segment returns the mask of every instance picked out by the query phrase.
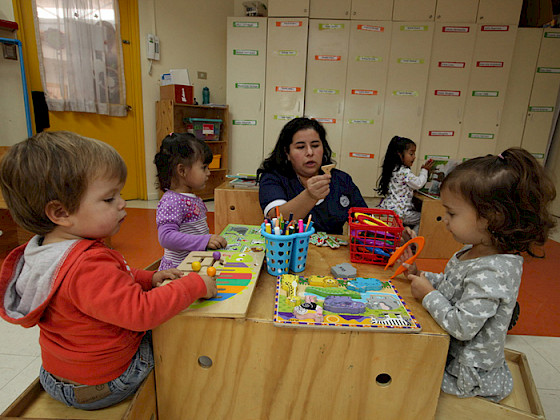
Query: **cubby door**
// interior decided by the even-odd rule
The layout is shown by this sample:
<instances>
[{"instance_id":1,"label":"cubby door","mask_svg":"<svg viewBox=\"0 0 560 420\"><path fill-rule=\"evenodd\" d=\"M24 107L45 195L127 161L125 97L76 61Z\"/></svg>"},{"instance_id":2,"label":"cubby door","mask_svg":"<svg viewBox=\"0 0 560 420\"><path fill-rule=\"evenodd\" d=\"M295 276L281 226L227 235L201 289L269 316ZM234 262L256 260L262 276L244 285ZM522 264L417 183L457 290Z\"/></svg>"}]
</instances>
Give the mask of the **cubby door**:
<instances>
[{"instance_id":1,"label":"cubby door","mask_svg":"<svg viewBox=\"0 0 560 420\"><path fill-rule=\"evenodd\" d=\"M348 54L349 30L351 22L347 20L327 20L309 19L309 34L307 60L307 74L305 98L305 116L317 120L322 123L326 130L328 142L333 152L333 156L336 160L340 154L344 107Z\"/></svg>"},{"instance_id":2,"label":"cubby door","mask_svg":"<svg viewBox=\"0 0 560 420\"><path fill-rule=\"evenodd\" d=\"M281 130L286 123L294 118L303 116L307 54L308 18L268 18L267 58L266 69L265 120L264 153L265 158L273 150Z\"/></svg>"},{"instance_id":3,"label":"cubby door","mask_svg":"<svg viewBox=\"0 0 560 420\"><path fill-rule=\"evenodd\" d=\"M389 61L391 34L391 21L351 21L346 86L346 95L344 111L342 138L342 150L339 160L340 168L350 174L364 197L372 197L376 195L373 190L376 186L377 179L382 157L380 151L387 72Z\"/></svg>"},{"instance_id":4,"label":"cubby door","mask_svg":"<svg viewBox=\"0 0 560 420\"><path fill-rule=\"evenodd\" d=\"M496 148L496 154L510 147L521 147L534 76L535 74L543 30L542 28L519 28L517 32L510 73L509 75L501 123L500 132Z\"/></svg>"},{"instance_id":5,"label":"cubby door","mask_svg":"<svg viewBox=\"0 0 560 420\"><path fill-rule=\"evenodd\" d=\"M373 20L390 21L392 18L394 0L352 0L351 15L351 19L362 20Z\"/></svg>"},{"instance_id":6,"label":"cubby door","mask_svg":"<svg viewBox=\"0 0 560 420\"><path fill-rule=\"evenodd\" d=\"M325 19L349 19L352 0L310 0L310 18Z\"/></svg>"},{"instance_id":7,"label":"cubby door","mask_svg":"<svg viewBox=\"0 0 560 420\"><path fill-rule=\"evenodd\" d=\"M434 20L434 18L436 7L436 0L394 0L393 13L393 21L429 21Z\"/></svg>"},{"instance_id":8,"label":"cubby door","mask_svg":"<svg viewBox=\"0 0 560 420\"><path fill-rule=\"evenodd\" d=\"M560 29L544 28L537 65L523 137L522 146L544 162L552 130L554 119L560 87Z\"/></svg>"},{"instance_id":9,"label":"cubby door","mask_svg":"<svg viewBox=\"0 0 560 420\"><path fill-rule=\"evenodd\" d=\"M392 137L396 135L409 138L418 143L421 136L421 131L428 78L434 22L392 22L392 34L387 83L381 146L381 160L385 154L388 144Z\"/></svg>"},{"instance_id":10,"label":"cubby door","mask_svg":"<svg viewBox=\"0 0 560 420\"><path fill-rule=\"evenodd\" d=\"M454 23L476 23L479 0L437 0L437 4L435 18L437 22Z\"/></svg>"},{"instance_id":11,"label":"cubby door","mask_svg":"<svg viewBox=\"0 0 560 420\"><path fill-rule=\"evenodd\" d=\"M477 18L477 23L482 24L503 24L518 25L520 17L523 0L479 0L479 4Z\"/></svg>"},{"instance_id":12,"label":"cubby door","mask_svg":"<svg viewBox=\"0 0 560 420\"><path fill-rule=\"evenodd\" d=\"M268 0L268 17L309 17L309 0Z\"/></svg>"},{"instance_id":13,"label":"cubby door","mask_svg":"<svg viewBox=\"0 0 560 420\"><path fill-rule=\"evenodd\" d=\"M461 159L495 153L510 68L517 31L517 26L511 25L478 25L477 34L471 69L470 81L467 93L464 119L459 148L458 158Z\"/></svg>"},{"instance_id":14,"label":"cubby door","mask_svg":"<svg viewBox=\"0 0 560 420\"><path fill-rule=\"evenodd\" d=\"M476 35L477 25L464 23L436 23L433 42L422 132L417 160L426 161L426 156L440 159L456 159L459 146L459 142L471 67Z\"/></svg>"},{"instance_id":15,"label":"cubby door","mask_svg":"<svg viewBox=\"0 0 560 420\"><path fill-rule=\"evenodd\" d=\"M228 21L227 40L227 102L229 106L231 126L230 137L230 169L232 173L255 173L263 157L264 107L267 19L262 17L229 17Z\"/></svg>"}]
</instances>

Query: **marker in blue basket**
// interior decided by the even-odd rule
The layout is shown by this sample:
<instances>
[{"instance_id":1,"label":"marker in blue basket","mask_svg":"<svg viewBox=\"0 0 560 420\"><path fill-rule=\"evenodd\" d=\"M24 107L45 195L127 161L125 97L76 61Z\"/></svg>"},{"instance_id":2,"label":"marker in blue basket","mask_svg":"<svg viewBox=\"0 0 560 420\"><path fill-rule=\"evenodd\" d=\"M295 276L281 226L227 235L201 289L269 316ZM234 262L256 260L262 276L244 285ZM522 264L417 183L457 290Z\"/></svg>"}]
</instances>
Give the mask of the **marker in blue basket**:
<instances>
[{"instance_id":1,"label":"marker in blue basket","mask_svg":"<svg viewBox=\"0 0 560 420\"><path fill-rule=\"evenodd\" d=\"M312 216L310 213L309 215L306 226L305 227L305 232L307 232L307 231L310 226L311 221L312 217Z\"/></svg>"},{"instance_id":2,"label":"marker in blue basket","mask_svg":"<svg viewBox=\"0 0 560 420\"><path fill-rule=\"evenodd\" d=\"M277 235L281 235L281 231L279 226L275 226L274 229L274 234Z\"/></svg>"},{"instance_id":3,"label":"marker in blue basket","mask_svg":"<svg viewBox=\"0 0 560 420\"><path fill-rule=\"evenodd\" d=\"M304 220L300 219L298 221L298 231L299 233L303 233L304 225L303 226L303 221Z\"/></svg>"},{"instance_id":4,"label":"marker in blue basket","mask_svg":"<svg viewBox=\"0 0 560 420\"><path fill-rule=\"evenodd\" d=\"M270 223L266 223L265 226L265 232L269 234L271 234L272 230L271 228L271 224Z\"/></svg>"}]
</instances>

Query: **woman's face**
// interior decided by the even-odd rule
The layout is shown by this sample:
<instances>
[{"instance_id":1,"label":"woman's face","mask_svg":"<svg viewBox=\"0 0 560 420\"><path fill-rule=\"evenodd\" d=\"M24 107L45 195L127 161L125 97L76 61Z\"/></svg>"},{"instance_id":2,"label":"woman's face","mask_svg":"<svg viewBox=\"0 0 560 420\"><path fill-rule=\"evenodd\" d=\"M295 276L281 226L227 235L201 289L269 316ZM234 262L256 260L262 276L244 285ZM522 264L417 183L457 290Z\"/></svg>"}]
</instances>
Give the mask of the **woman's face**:
<instances>
[{"instance_id":1,"label":"woman's face","mask_svg":"<svg viewBox=\"0 0 560 420\"><path fill-rule=\"evenodd\" d=\"M295 172L299 176L307 179L318 174L323 160L323 155L324 151L322 142L318 133L312 128L303 129L295 133L292 139L287 156L288 161L290 161Z\"/></svg>"}]
</instances>

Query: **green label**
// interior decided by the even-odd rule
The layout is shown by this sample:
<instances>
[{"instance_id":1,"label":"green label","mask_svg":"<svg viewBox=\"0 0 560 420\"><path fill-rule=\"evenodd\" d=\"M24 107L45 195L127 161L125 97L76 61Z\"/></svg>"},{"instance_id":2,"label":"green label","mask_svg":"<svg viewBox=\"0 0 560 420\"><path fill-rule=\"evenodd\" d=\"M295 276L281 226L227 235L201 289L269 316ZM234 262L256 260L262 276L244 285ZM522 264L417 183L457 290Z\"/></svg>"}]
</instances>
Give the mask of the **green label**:
<instances>
[{"instance_id":1,"label":"green label","mask_svg":"<svg viewBox=\"0 0 560 420\"><path fill-rule=\"evenodd\" d=\"M381 62L382 60L382 58L381 57L371 56L357 56L356 59L356 61L361 62Z\"/></svg>"},{"instance_id":2,"label":"green label","mask_svg":"<svg viewBox=\"0 0 560 420\"><path fill-rule=\"evenodd\" d=\"M472 96L479 97L498 97L499 95L499 91L473 91L472 94Z\"/></svg>"},{"instance_id":3,"label":"green label","mask_svg":"<svg viewBox=\"0 0 560 420\"><path fill-rule=\"evenodd\" d=\"M418 92L417 91L405 90L397 90L392 92L392 94L395 96L418 96Z\"/></svg>"},{"instance_id":4,"label":"green label","mask_svg":"<svg viewBox=\"0 0 560 420\"><path fill-rule=\"evenodd\" d=\"M551 38L560 39L560 33L558 32L545 32L544 37L547 38Z\"/></svg>"},{"instance_id":5,"label":"green label","mask_svg":"<svg viewBox=\"0 0 560 420\"><path fill-rule=\"evenodd\" d=\"M404 25L400 27L401 32L402 31L428 31L428 28L430 28L426 25Z\"/></svg>"},{"instance_id":6,"label":"green label","mask_svg":"<svg viewBox=\"0 0 560 420\"><path fill-rule=\"evenodd\" d=\"M494 139L494 134L490 133L469 133L469 138L478 139Z\"/></svg>"},{"instance_id":7,"label":"green label","mask_svg":"<svg viewBox=\"0 0 560 420\"><path fill-rule=\"evenodd\" d=\"M255 120L233 120L232 123L233 125L250 126L255 126L257 125L257 121Z\"/></svg>"},{"instance_id":8,"label":"green label","mask_svg":"<svg viewBox=\"0 0 560 420\"><path fill-rule=\"evenodd\" d=\"M555 107L549 106L529 106L529 111L532 112L553 112L554 108Z\"/></svg>"},{"instance_id":9,"label":"green label","mask_svg":"<svg viewBox=\"0 0 560 420\"><path fill-rule=\"evenodd\" d=\"M259 27L259 23L257 22L252 22L234 21L233 23L233 27L240 28L257 28Z\"/></svg>"},{"instance_id":10,"label":"green label","mask_svg":"<svg viewBox=\"0 0 560 420\"><path fill-rule=\"evenodd\" d=\"M370 119L351 119L347 121L350 124L374 124L374 120Z\"/></svg>"},{"instance_id":11,"label":"green label","mask_svg":"<svg viewBox=\"0 0 560 420\"><path fill-rule=\"evenodd\" d=\"M260 89L260 83L235 83L235 87L237 88L250 89Z\"/></svg>"},{"instance_id":12,"label":"green label","mask_svg":"<svg viewBox=\"0 0 560 420\"><path fill-rule=\"evenodd\" d=\"M274 119L276 120L287 121L291 120L297 117L298 116L292 115L274 115Z\"/></svg>"},{"instance_id":13,"label":"green label","mask_svg":"<svg viewBox=\"0 0 560 420\"><path fill-rule=\"evenodd\" d=\"M537 159L544 159L544 154L540 153L532 153L533 156Z\"/></svg>"},{"instance_id":14,"label":"green label","mask_svg":"<svg viewBox=\"0 0 560 420\"><path fill-rule=\"evenodd\" d=\"M434 160L449 160L450 158L450 156L440 155L425 155L425 160L431 159Z\"/></svg>"},{"instance_id":15,"label":"green label","mask_svg":"<svg viewBox=\"0 0 560 420\"><path fill-rule=\"evenodd\" d=\"M422 64L424 63L424 59L403 58L402 58L398 58L400 59L397 59L397 62L401 64Z\"/></svg>"},{"instance_id":16,"label":"green label","mask_svg":"<svg viewBox=\"0 0 560 420\"><path fill-rule=\"evenodd\" d=\"M319 94L339 94L340 92L339 90L333 89L314 89L313 92Z\"/></svg>"},{"instance_id":17,"label":"green label","mask_svg":"<svg viewBox=\"0 0 560 420\"><path fill-rule=\"evenodd\" d=\"M258 56L258 50L244 49L234 49L233 51L233 55L256 56Z\"/></svg>"},{"instance_id":18,"label":"green label","mask_svg":"<svg viewBox=\"0 0 560 420\"><path fill-rule=\"evenodd\" d=\"M537 72L538 73L547 73L560 74L560 68L552 67L538 67Z\"/></svg>"}]
</instances>

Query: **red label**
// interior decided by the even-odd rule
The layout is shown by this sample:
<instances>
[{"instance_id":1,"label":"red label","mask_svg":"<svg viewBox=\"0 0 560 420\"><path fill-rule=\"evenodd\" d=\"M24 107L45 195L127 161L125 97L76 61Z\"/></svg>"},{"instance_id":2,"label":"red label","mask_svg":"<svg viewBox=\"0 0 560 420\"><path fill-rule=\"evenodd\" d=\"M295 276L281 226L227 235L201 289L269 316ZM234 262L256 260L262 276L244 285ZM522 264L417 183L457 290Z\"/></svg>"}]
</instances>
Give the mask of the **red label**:
<instances>
[{"instance_id":1,"label":"red label","mask_svg":"<svg viewBox=\"0 0 560 420\"><path fill-rule=\"evenodd\" d=\"M315 60L322 61L339 61L341 60L341 56L331 55L315 55Z\"/></svg>"},{"instance_id":2,"label":"red label","mask_svg":"<svg viewBox=\"0 0 560 420\"><path fill-rule=\"evenodd\" d=\"M429 136L452 136L454 135L454 131L441 131L435 130L433 131L429 131Z\"/></svg>"},{"instance_id":3,"label":"red label","mask_svg":"<svg viewBox=\"0 0 560 420\"><path fill-rule=\"evenodd\" d=\"M358 31L359 30L371 31L378 32L384 32L384 27L380 26L368 25L361 24L357 26Z\"/></svg>"},{"instance_id":4,"label":"red label","mask_svg":"<svg viewBox=\"0 0 560 420\"><path fill-rule=\"evenodd\" d=\"M379 92L375 90L357 89L352 89L351 93L353 94L351 95L377 95L378 93Z\"/></svg>"},{"instance_id":5,"label":"red label","mask_svg":"<svg viewBox=\"0 0 560 420\"><path fill-rule=\"evenodd\" d=\"M374 154L366 153L353 152L349 152L349 156L351 157L358 158L365 158L372 159L374 158Z\"/></svg>"},{"instance_id":6,"label":"red label","mask_svg":"<svg viewBox=\"0 0 560 420\"><path fill-rule=\"evenodd\" d=\"M292 87L280 86L276 86L276 89L274 89L278 92L301 92L301 88L299 87Z\"/></svg>"},{"instance_id":7,"label":"red label","mask_svg":"<svg viewBox=\"0 0 560 420\"><path fill-rule=\"evenodd\" d=\"M276 24L277 27L301 27L302 25L302 21L277 21Z\"/></svg>"}]
</instances>

